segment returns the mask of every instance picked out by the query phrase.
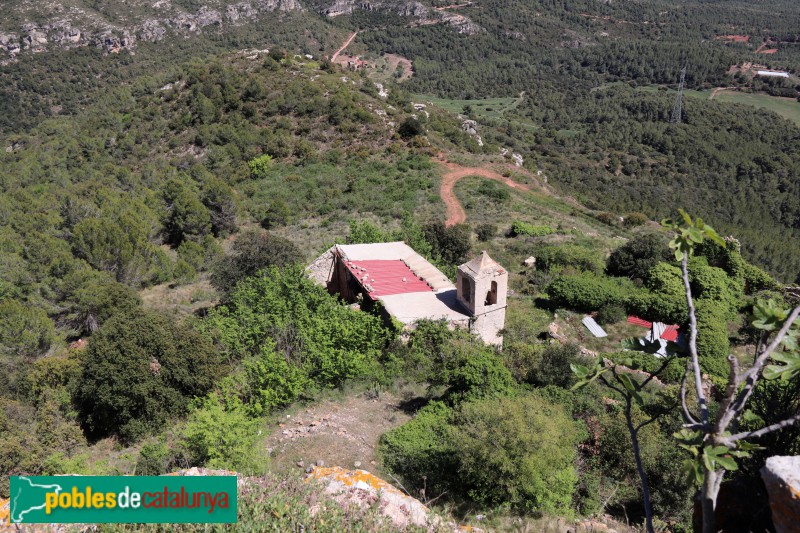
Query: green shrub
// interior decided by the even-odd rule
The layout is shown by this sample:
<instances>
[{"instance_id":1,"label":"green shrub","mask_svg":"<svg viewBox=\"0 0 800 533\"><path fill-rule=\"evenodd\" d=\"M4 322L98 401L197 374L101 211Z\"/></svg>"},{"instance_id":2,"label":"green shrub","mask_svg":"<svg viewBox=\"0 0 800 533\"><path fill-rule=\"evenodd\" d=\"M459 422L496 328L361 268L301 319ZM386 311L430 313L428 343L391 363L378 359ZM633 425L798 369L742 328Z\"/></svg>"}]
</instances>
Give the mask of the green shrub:
<instances>
[{"instance_id":1,"label":"green shrub","mask_svg":"<svg viewBox=\"0 0 800 533\"><path fill-rule=\"evenodd\" d=\"M618 216L613 213L609 212L600 212L593 215L599 221L606 225L615 226L619 225L620 221Z\"/></svg>"},{"instance_id":2,"label":"green shrub","mask_svg":"<svg viewBox=\"0 0 800 533\"><path fill-rule=\"evenodd\" d=\"M676 294L670 295L659 293L654 293L644 289L639 289L629 293L625 301L626 310L631 314L641 317L648 320L659 321L670 324L684 324L688 319L688 311L685 296Z\"/></svg>"},{"instance_id":3,"label":"green shrub","mask_svg":"<svg viewBox=\"0 0 800 533\"><path fill-rule=\"evenodd\" d=\"M511 195L507 188L500 186L497 182L488 180L483 180L478 188L478 193L483 196L487 197L497 202L503 202L510 199Z\"/></svg>"},{"instance_id":4,"label":"green shrub","mask_svg":"<svg viewBox=\"0 0 800 533\"><path fill-rule=\"evenodd\" d=\"M0 300L0 354L14 356L34 356L42 354L48 350L55 337L55 331L54 324L43 309L11 299Z\"/></svg>"},{"instance_id":5,"label":"green shrub","mask_svg":"<svg viewBox=\"0 0 800 533\"><path fill-rule=\"evenodd\" d=\"M420 121L412 117L407 117L400 125L398 129L398 134L404 139L410 139L416 136L425 135L425 130Z\"/></svg>"},{"instance_id":6,"label":"green shrub","mask_svg":"<svg viewBox=\"0 0 800 533\"><path fill-rule=\"evenodd\" d=\"M555 385L564 388L569 388L576 380L570 366L572 364L582 364L586 362L580 354L578 347L572 344L552 344L545 347L540 353L537 364L533 368L529 378L531 383L537 386L542 387L549 385Z\"/></svg>"},{"instance_id":7,"label":"green shrub","mask_svg":"<svg viewBox=\"0 0 800 533\"><path fill-rule=\"evenodd\" d=\"M497 228L494 224L488 223L483 223L476 226L476 232L477 236L480 241L485 242L491 240L497 233Z\"/></svg>"},{"instance_id":8,"label":"green shrub","mask_svg":"<svg viewBox=\"0 0 800 533\"><path fill-rule=\"evenodd\" d=\"M272 157L266 154L261 156L260 156L253 159L248 162L248 166L251 172L251 176L255 179L264 179L268 176L268 172L272 165Z\"/></svg>"},{"instance_id":9,"label":"green shrub","mask_svg":"<svg viewBox=\"0 0 800 533\"><path fill-rule=\"evenodd\" d=\"M754 294L763 290L780 290L783 286L768 273L760 268L745 262L743 269L745 288L747 294Z\"/></svg>"},{"instance_id":10,"label":"green shrub","mask_svg":"<svg viewBox=\"0 0 800 533\"><path fill-rule=\"evenodd\" d=\"M739 308L742 303L743 294L742 287L721 268L701 265L690 265L689 276L693 296L698 299L706 299L716 302L727 309L726 321L735 319Z\"/></svg>"},{"instance_id":11,"label":"green shrub","mask_svg":"<svg viewBox=\"0 0 800 533\"><path fill-rule=\"evenodd\" d=\"M266 232L255 230L248 230L239 235L232 245L232 253L217 261L211 275L211 282L219 291L230 292L240 280L254 275L259 271L271 266L286 266L299 262L302 258L302 254L292 241Z\"/></svg>"},{"instance_id":12,"label":"green shrub","mask_svg":"<svg viewBox=\"0 0 800 533\"><path fill-rule=\"evenodd\" d=\"M221 356L205 336L190 327L176 323L175 318L148 311L137 311L111 318L92 337L86 350L82 372L77 384L74 398L82 421L90 436L101 437L117 434L126 442L135 441L144 434L161 429L168 419L181 414L192 397L204 395L228 369Z\"/></svg>"},{"instance_id":13,"label":"green shrub","mask_svg":"<svg viewBox=\"0 0 800 533\"><path fill-rule=\"evenodd\" d=\"M384 466L390 471L400 476L408 488L417 489L425 487L428 495L434 496L451 489L451 483L458 480L457 469L457 449L451 439L449 426L452 416L452 409L440 402L431 402L420 410L411 421L382 435L380 440L379 451Z\"/></svg>"},{"instance_id":14,"label":"green shrub","mask_svg":"<svg viewBox=\"0 0 800 533\"><path fill-rule=\"evenodd\" d=\"M594 311L608 304L619 304L625 301L627 291L633 288L627 286L619 280L586 272L575 275L560 276L547 287L546 291L551 301L555 306L568 308L586 312Z\"/></svg>"},{"instance_id":15,"label":"green shrub","mask_svg":"<svg viewBox=\"0 0 800 533\"><path fill-rule=\"evenodd\" d=\"M135 475L146 476L156 476L163 475L169 472L174 463L175 457L175 452L168 447L163 441L157 441L142 445L137 460L135 470Z\"/></svg>"},{"instance_id":16,"label":"green shrub","mask_svg":"<svg viewBox=\"0 0 800 533\"><path fill-rule=\"evenodd\" d=\"M458 467L459 478L470 496L477 501L489 505L507 505L521 511L572 516L571 504L573 493L578 477L574 467L579 431L569 414L559 405L551 403L536 395L514 398L486 399L462 404L455 415L455 426L451 431L452 442L457 443Z\"/></svg>"},{"instance_id":17,"label":"green shrub","mask_svg":"<svg viewBox=\"0 0 800 533\"><path fill-rule=\"evenodd\" d=\"M669 262L674 259L667 245L666 239L661 234L650 233L637 236L613 251L611 253L607 261L607 272L611 275L628 277L632 279L646 279L651 268L660 262Z\"/></svg>"},{"instance_id":18,"label":"green shrub","mask_svg":"<svg viewBox=\"0 0 800 533\"><path fill-rule=\"evenodd\" d=\"M285 358L275 352L272 346L263 346L259 355L245 362L245 371L248 389L246 395L248 406L254 416L258 416L268 413L276 408L286 406L296 399L308 384L308 379L302 369L287 362Z\"/></svg>"},{"instance_id":19,"label":"green shrub","mask_svg":"<svg viewBox=\"0 0 800 533\"><path fill-rule=\"evenodd\" d=\"M536 258L536 266L549 271L557 267L570 267L584 271L588 271L597 274L602 274L605 267L605 261L602 256L598 251L574 244L566 243L555 245L545 245L535 248L533 253Z\"/></svg>"},{"instance_id":20,"label":"green shrub","mask_svg":"<svg viewBox=\"0 0 800 533\"><path fill-rule=\"evenodd\" d=\"M632 212L625 215L623 222L624 226L629 227L635 227L643 225L647 223L649 219L646 215L640 212Z\"/></svg>"},{"instance_id":21,"label":"green shrub","mask_svg":"<svg viewBox=\"0 0 800 533\"><path fill-rule=\"evenodd\" d=\"M730 352L730 345L727 324L728 309L723 303L707 300L698 300L696 304L697 332L697 348L702 370L713 376L724 378L729 375L729 366L727 362L727 357Z\"/></svg>"},{"instance_id":22,"label":"green shrub","mask_svg":"<svg viewBox=\"0 0 800 533\"><path fill-rule=\"evenodd\" d=\"M177 249L177 253L179 260L182 260L192 267L195 271L199 271L203 269L205 256L205 250L202 245L196 242L187 240L181 243Z\"/></svg>"},{"instance_id":23,"label":"green shrub","mask_svg":"<svg viewBox=\"0 0 800 533\"><path fill-rule=\"evenodd\" d=\"M539 226L519 221L514 221L512 225L512 235L517 236L528 236L539 237L549 235L555 233L556 230L548 226Z\"/></svg>"},{"instance_id":24,"label":"green shrub","mask_svg":"<svg viewBox=\"0 0 800 533\"><path fill-rule=\"evenodd\" d=\"M193 464L199 464L212 468L234 470L241 473L251 475L264 473L268 466L268 456L255 447L255 443L258 436L258 421L249 418L244 407L236 399L223 401L216 393L212 393L205 399L195 402L184 431L185 444L191 456Z\"/></svg>"},{"instance_id":25,"label":"green shrub","mask_svg":"<svg viewBox=\"0 0 800 533\"><path fill-rule=\"evenodd\" d=\"M627 318L627 313L625 308L623 305L615 304L608 304L599 309L595 318L598 323L602 325L612 324L623 321Z\"/></svg>"},{"instance_id":26,"label":"green shrub","mask_svg":"<svg viewBox=\"0 0 800 533\"><path fill-rule=\"evenodd\" d=\"M282 269L272 267L240 283L230 297L229 305L215 308L204 322L204 327L216 340L226 354L235 359L258 354L265 342L274 341L277 353L302 370L317 386L340 386L348 379L367 376L374 370L382 350L392 339L392 333L383 327L382 320L373 314L354 310L311 280L300 265Z\"/></svg>"}]
</instances>

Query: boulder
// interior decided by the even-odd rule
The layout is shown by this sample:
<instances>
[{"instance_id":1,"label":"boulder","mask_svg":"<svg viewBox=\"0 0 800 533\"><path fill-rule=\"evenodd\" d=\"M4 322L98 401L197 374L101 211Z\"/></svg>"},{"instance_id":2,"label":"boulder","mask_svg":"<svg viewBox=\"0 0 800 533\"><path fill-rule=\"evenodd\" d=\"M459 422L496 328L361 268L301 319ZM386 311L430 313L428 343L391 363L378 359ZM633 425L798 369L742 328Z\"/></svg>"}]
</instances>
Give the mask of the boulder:
<instances>
[{"instance_id":1,"label":"boulder","mask_svg":"<svg viewBox=\"0 0 800 533\"><path fill-rule=\"evenodd\" d=\"M787 533L796 531L800 522L800 456L774 456L767 459L765 466L761 470L761 476L767 489L773 524L777 533Z\"/></svg>"},{"instance_id":2,"label":"boulder","mask_svg":"<svg viewBox=\"0 0 800 533\"><path fill-rule=\"evenodd\" d=\"M332 496L343 506L352 505L371 505L378 502L382 514L388 518L399 528L417 527L426 528L434 525L434 518L427 507L418 500L405 494L387 482L364 470L349 470L339 467L325 468L317 465L307 478L320 481L325 487L325 491Z\"/></svg>"}]
</instances>

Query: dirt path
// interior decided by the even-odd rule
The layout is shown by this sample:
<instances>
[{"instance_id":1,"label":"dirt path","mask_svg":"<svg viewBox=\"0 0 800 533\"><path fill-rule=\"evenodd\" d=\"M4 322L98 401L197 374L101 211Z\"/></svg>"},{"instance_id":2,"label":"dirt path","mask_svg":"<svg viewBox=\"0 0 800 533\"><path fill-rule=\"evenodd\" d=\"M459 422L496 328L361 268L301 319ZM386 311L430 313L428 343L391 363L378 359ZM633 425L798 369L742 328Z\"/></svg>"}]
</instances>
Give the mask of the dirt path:
<instances>
[{"instance_id":1,"label":"dirt path","mask_svg":"<svg viewBox=\"0 0 800 533\"><path fill-rule=\"evenodd\" d=\"M357 35L359 31L354 31L339 49L331 56L330 60L331 62L335 61L339 54L343 52L351 43Z\"/></svg>"},{"instance_id":2,"label":"dirt path","mask_svg":"<svg viewBox=\"0 0 800 533\"><path fill-rule=\"evenodd\" d=\"M477 176L498 181L512 188L520 190L533 190L530 186L518 183L489 169L477 167L464 167L446 160L440 155L436 161L446 169L442 176L440 195L446 206L447 217L445 223L447 227L466 222L466 214L455 194L454 189L456 183L461 179L470 176Z\"/></svg>"},{"instance_id":3,"label":"dirt path","mask_svg":"<svg viewBox=\"0 0 800 533\"><path fill-rule=\"evenodd\" d=\"M376 449L381 435L392 428L399 426L411 419L411 415L402 409L403 401L399 396L385 392L380 399L371 399L363 395L351 396L339 401L331 400L317 403L282 419L279 424L265 442L272 458L272 468L278 472L309 467L313 462L324 461L324 466L340 466L344 468L360 468L375 473L377 462Z\"/></svg>"}]
</instances>

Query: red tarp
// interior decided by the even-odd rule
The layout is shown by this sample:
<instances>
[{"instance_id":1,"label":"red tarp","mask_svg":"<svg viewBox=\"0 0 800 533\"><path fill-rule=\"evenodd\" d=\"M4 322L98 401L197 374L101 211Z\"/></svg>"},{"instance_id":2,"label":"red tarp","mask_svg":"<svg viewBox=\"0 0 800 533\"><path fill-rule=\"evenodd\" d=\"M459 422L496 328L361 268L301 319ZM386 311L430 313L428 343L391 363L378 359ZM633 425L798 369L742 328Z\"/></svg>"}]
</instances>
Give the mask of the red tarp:
<instances>
[{"instance_id":1,"label":"red tarp","mask_svg":"<svg viewBox=\"0 0 800 533\"><path fill-rule=\"evenodd\" d=\"M373 289L368 295L374 300L384 296L407 293L424 292L433 290L426 282L422 280L401 260L363 260L359 261L350 261L346 262L347 267L362 286L369 286Z\"/></svg>"}]
</instances>

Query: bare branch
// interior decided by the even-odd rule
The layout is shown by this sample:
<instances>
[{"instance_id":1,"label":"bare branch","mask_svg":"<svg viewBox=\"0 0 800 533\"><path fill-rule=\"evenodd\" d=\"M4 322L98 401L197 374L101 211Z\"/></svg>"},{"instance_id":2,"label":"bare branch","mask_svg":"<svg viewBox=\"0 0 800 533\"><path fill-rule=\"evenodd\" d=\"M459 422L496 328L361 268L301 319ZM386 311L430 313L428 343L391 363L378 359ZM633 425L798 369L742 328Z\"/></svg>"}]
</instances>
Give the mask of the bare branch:
<instances>
[{"instance_id":1,"label":"bare branch","mask_svg":"<svg viewBox=\"0 0 800 533\"><path fill-rule=\"evenodd\" d=\"M756 438L779 430L791 426L800 421L800 413L799 413L792 417L755 431L743 432L731 436L725 441L734 442L741 440L751 438Z\"/></svg>"},{"instance_id":2,"label":"bare branch","mask_svg":"<svg viewBox=\"0 0 800 533\"><path fill-rule=\"evenodd\" d=\"M683 416L686 422L696 425L700 422L693 416L688 407L686 396L686 385L687 377L690 371L691 362L690 358L687 362L687 367L681 379L680 392L681 405L683 413Z\"/></svg>"},{"instance_id":3,"label":"bare branch","mask_svg":"<svg viewBox=\"0 0 800 533\"><path fill-rule=\"evenodd\" d=\"M700 411L701 422L707 426L709 423L709 410L702 384L702 377L697 350L697 323L695 307L691 291L688 269L688 255L684 255L681 264L682 276L684 284L687 303L689 312L690 326L690 338L689 343L691 363L693 368L695 385Z\"/></svg>"},{"instance_id":4,"label":"bare branch","mask_svg":"<svg viewBox=\"0 0 800 533\"><path fill-rule=\"evenodd\" d=\"M736 413L735 409L730 409L731 404L736 396L737 390L739 383L739 373L738 360L730 353L727 358L730 368L728 381L723 399L720 406L718 419L715 425L714 433L721 434L726 431L727 427L734 418Z\"/></svg>"}]
</instances>

